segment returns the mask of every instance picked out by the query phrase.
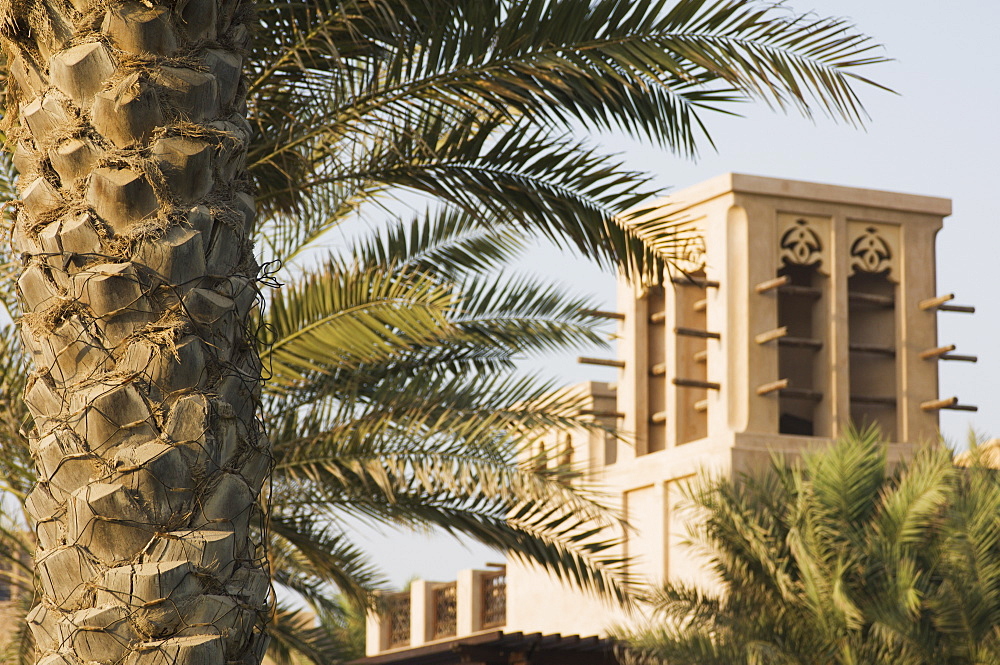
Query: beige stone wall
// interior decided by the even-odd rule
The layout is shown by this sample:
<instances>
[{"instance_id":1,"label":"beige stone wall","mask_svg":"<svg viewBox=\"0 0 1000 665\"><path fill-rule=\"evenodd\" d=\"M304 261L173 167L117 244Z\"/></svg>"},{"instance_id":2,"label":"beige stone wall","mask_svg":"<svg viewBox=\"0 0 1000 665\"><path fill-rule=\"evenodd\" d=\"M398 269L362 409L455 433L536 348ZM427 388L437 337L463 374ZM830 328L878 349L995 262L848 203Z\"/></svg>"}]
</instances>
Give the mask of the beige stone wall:
<instances>
[{"instance_id":1,"label":"beige stone wall","mask_svg":"<svg viewBox=\"0 0 1000 665\"><path fill-rule=\"evenodd\" d=\"M920 356L938 345L935 307L920 306L935 297L935 237L952 206L944 199L732 174L728 174L677 193L669 200L674 214L689 221L693 230L683 247L683 272L668 276L664 284L618 284L619 359L624 365L615 384L581 384L593 412L615 415L628 440L613 442L582 432L547 436L543 445L583 470L631 525L622 542L621 552L633 557L636 582L657 585L669 578L711 589L715 582L704 558L687 545L690 527L698 523L699 514L683 507L684 486L707 475L728 475L766 466L775 452L790 459L831 444L854 415L879 419L888 435L890 460L906 459L920 446L937 440L937 411L920 406L938 400L937 359ZM507 562L507 631L599 635L634 618L598 596L572 589L533 565Z\"/></svg>"},{"instance_id":2,"label":"beige stone wall","mask_svg":"<svg viewBox=\"0 0 1000 665\"><path fill-rule=\"evenodd\" d=\"M911 456L918 446L937 439L938 413L920 405L938 399L937 363L919 355L937 346L935 310L919 304L935 296L934 241L951 204L945 199L729 174L678 193L670 199L675 213L691 221L705 241L686 250L685 274L702 280L700 284L619 285L619 359L626 363L615 386L616 408L633 444L619 444L614 463L591 471L633 525L623 549L636 558L635 573L652 585L669 578L709 587L714 583L703 559L684 543L697 515L680 507L684 485L704 474L731 474L767 465L774 451L791 458L827 445L844 430L852 415L874 414L895 442L889 446L893 461ZM508 566L509 630L599 634L626 617L589 595L569 589L540 570L511 561ZM789 415L808 420L814 435L789 434ZM760 390L783 379L810 399L804 401L788 390ZM857 294L869 272L886 276L870 290ZM782 288L761 288L784 274L790 283ZM575 460L587 443L579 435L573 439ZM685 380L703 381L712 387L678 385ZM792 341L806 351L788 353Z\"/></svg>"}]
</instances>

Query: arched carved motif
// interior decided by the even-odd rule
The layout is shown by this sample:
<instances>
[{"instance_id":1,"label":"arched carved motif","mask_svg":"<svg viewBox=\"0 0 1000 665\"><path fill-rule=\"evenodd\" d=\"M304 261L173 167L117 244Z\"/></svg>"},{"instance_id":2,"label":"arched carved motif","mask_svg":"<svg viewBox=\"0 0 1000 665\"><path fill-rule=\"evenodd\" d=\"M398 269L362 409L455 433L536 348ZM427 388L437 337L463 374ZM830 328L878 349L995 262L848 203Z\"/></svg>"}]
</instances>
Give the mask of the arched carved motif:
<instances>
[{"instance_id":1,"label":"arched carved motif","mask_svg":"<svg viewBox=\"0 0 1000 665\"><path fill-rule=\"evenodd\" d=\"M864 233L855 239L850 246L851 273L861 272L874 273L882 273L892 270L892 252L888 244L875 227L871 226L866 228Z\"/></svg>"},{"instance_id":2,"label":"arched carved motif","mask_svg":"<svg viewBox=\"0 0 1000 665\"><path fill-rule=\"evenodd\" d=\"M677 263L680 268L686 272L696 272L705 268L707 260L706 255L707 250L704 238L704 236L700 234L689 236L678 245L677 250Z\"/></svg>"},{"instance_id":3,"label":"arched carved motif","mask_svg":"<svg viewBox=\"0 0 1000 665\"><path fill-rule=\"evenodd\" d=\"M798 219L792 226L785 231L780 240L780 259L784 264L810 266L820 264L822 257L822 244L818 235L809 225L805 219Z\"/></svg>"}]
</instances>

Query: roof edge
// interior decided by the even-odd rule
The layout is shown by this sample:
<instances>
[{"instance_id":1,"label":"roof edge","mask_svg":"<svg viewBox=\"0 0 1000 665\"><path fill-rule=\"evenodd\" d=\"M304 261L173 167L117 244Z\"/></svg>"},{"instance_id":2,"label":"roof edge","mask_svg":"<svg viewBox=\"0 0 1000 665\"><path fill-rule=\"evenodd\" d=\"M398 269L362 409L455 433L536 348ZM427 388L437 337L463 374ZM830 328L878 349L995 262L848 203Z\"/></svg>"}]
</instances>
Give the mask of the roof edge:
<instances>
[{"instance_id":1,"label":"roof edge","mask_svg":"<svg viewBox=\"0 0 1000 665\"><path fill-rule=\"evenodd\" d=\"M845 204L934 215L944 217L952 214L952 200L946 198L888 191L752 175L739 173L726 173L680 190L668 196L666 200L685 208L730 193L735 193Z\"/></svg>"}]
</instances>

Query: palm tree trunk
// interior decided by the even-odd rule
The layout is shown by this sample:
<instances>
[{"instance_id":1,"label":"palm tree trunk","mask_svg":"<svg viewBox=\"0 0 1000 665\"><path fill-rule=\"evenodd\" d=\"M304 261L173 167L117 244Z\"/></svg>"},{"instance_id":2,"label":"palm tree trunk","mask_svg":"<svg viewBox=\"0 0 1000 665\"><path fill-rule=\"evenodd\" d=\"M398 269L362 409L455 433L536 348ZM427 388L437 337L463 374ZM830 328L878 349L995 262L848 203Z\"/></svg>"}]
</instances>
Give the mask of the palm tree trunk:
<instances>
[{"instance_id":1,"label":"palm tree trunk","mask_svg":"<svg viewBox=\"0 0 1000 665\"><path fill-rule=\"evenodd\" d=\"M23 267L18 283L24 309L21 335L36 365L25 395L35 421L29 436L41 479L28 498L28 510L37 522L36 568L43 595L28 617L40 660L48 664L85 662L190 664L259 663L267 641L262 631L271 593L262 542L260 498L271 457L258 421L260 364L247 328L258 271L249 245L255 210L244 168L248 137L241 64L248 37L249 6L239 0L167 0L161 4L120 0L6 0L0 3L0 35L11 71L5 120L20 176L13 245Z\"/></svg>"}]
</instances>

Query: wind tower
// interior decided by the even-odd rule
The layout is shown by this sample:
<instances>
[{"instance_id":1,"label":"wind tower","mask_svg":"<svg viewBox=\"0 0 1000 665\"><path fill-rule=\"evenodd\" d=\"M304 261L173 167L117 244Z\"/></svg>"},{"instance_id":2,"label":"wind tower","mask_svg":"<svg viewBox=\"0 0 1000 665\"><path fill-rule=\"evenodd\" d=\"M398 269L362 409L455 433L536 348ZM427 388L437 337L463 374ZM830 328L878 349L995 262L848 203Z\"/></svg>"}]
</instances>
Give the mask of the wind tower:
<instances>
[{"instance_id":1,"label":"wind tower","mask_svg":"<svg viewBox=\"0 0 1000 665\"><path fill-rule=\"evenodd\" d=\"M682 191L665 200L673 216L687 221L690 229L679 266L667 283L654 285L618 284L618 311L606 314L619 320L617 360L584 358L580 361L620 367L616 384L589 384L596 418L614 418L634 439L628 444L608 438L595 445L594 434L579 433L571 443L572 459L616 499L636 532L627 536L625 551L638 560L638 571L649 580L676 578L706 585L712 582L700 559L683 544L691 515L677 508L681 486L703 469L729 474L767 463L773 451L792 456L829 443L850 424L876 424L890 443L890 457L900 459L937 440L940 409L975 409L938 392L938 361L974 360L937 341L937 312L973 310L936 293L935 238L952 206L947 199L728 173ZM610 623L607 609L566 592L532 567L508 565L508 625L511 629L600 634Z\"/></svg>"},{"instance_id":2,"label":"wind tower","mask_svg":"<svg viewBox=\"0 0 1000 665\"><path fill-rule=\"evenodd\" d=\"M728 173L682 191L665 200L673 216L685 219L691 231L680 265L666 283L647 285L619 283L617 311L603 313L619 322L617 359L581 358L583 362L620 368L617 383L586 383L593 416L632 434L628 443L586 431L548 441L615 501L635 531L624 536L624 553L636 559L636 572L653 583L669 577L707 586L713 583L702 559L685 546L689 522L698 516L677 508L682 486L704 469L727 475L767 463L775 451L791 457L828 444L850 424L876 424L889 442L890 458L901 459L938 439L938 413L943 409L975 410L954 396L938 394L938 362L976 360L937 340L937 313L974 311L950 302L953 296L936 294L935 238L952 206L947 199ZM504 623L490 626L505 632L601 635L625 617L601 601L569 588L538 569L510 560L506 568ZM467 617L489 597L470 581ZM473 633L486 624L465 623Z\"/></svg>"}]
</instances>

